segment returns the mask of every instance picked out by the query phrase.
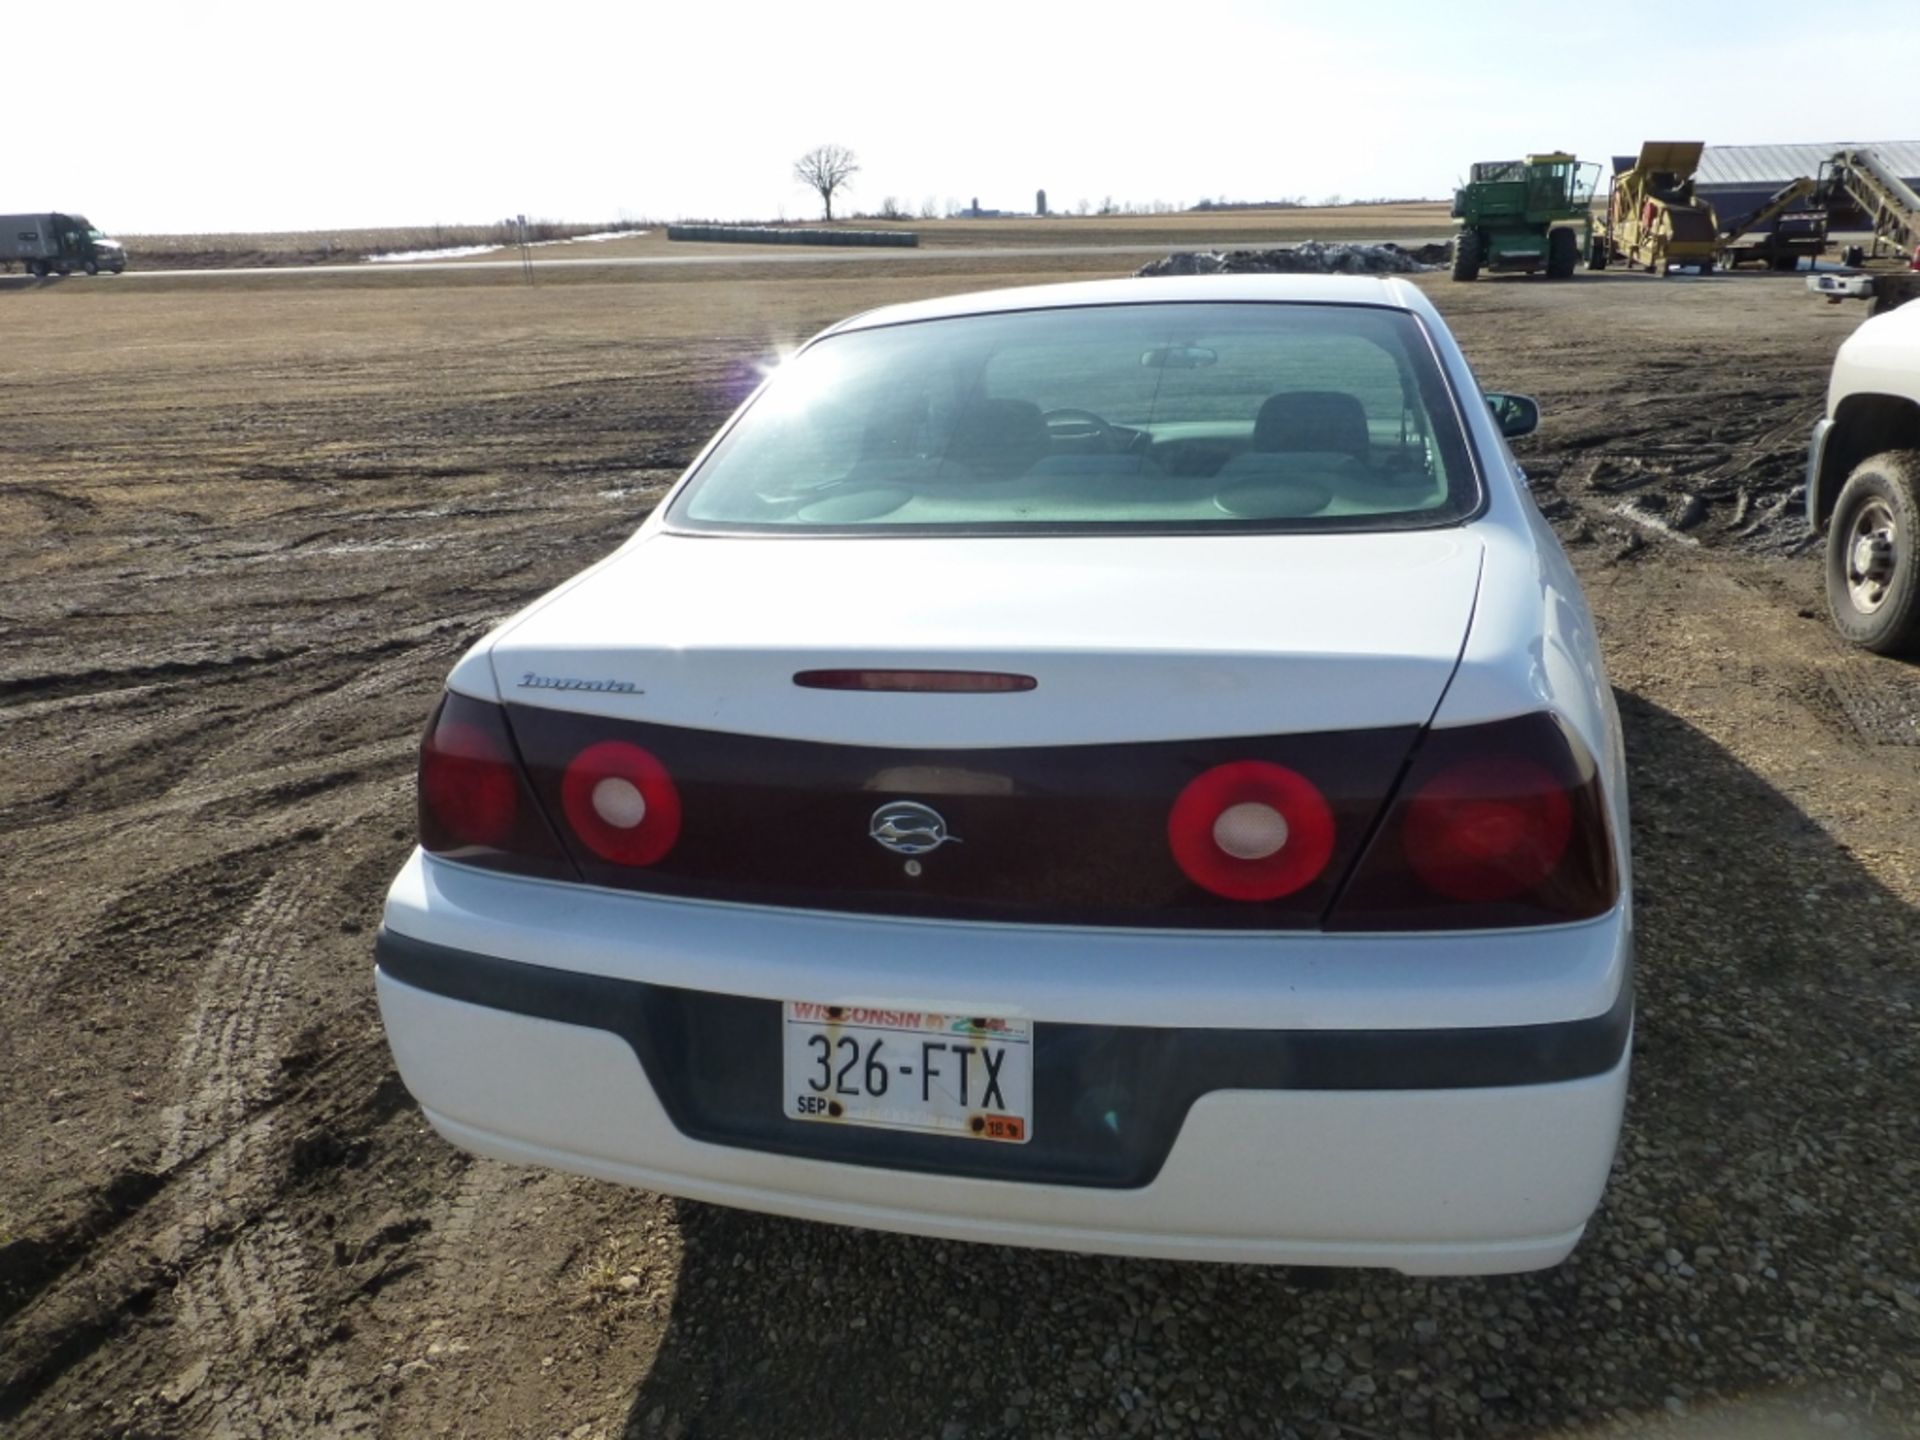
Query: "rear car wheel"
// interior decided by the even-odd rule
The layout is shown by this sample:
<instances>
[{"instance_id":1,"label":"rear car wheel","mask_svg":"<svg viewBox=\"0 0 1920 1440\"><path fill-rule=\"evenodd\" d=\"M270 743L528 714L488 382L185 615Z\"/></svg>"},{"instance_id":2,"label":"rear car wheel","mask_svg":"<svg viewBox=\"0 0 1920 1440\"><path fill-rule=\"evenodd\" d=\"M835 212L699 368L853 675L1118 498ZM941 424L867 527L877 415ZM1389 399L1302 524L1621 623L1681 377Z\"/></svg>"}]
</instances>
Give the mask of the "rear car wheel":
<instances>
[{"instance_id":1,"label":"rear car wheel","mask_svg":"<svg viewBox=\"0 0 1920 1440\"><path fill-rule=\"evenodd\" d=\"M1455 243L1452 271L1452 278L1456 281L1472 281L1478 277L1483 261L1482 245L1477 231L1469 229L1462 231Z\"/></svg>"},{"instance_id":2,"label":"rear car wheel","mask_svg":"<svg viewBox=\"0 0 1920 1440\"><path fill-rule=\"evenodd\" d=\"M1826 575L1829 604L1836 628L1848 640L1876 653L1892 655L1920 652L1920 451L1890 451L1869 457L1854 469L1837 499L1828 535Z\"/></svg>"},{"instance_id":3,"label":"rear car wheel","mask_svg":"<svg viewBox=\"0 0 1920 1440\"><path fill-rule=\"evenodd\" d=\"M1570 278L1575 272L1579 257L1578 238L1571 229L1560 228L1552 231L1549 236L1546 272L1549 278L1559 279Z\"/></svg>"}]
</instances>

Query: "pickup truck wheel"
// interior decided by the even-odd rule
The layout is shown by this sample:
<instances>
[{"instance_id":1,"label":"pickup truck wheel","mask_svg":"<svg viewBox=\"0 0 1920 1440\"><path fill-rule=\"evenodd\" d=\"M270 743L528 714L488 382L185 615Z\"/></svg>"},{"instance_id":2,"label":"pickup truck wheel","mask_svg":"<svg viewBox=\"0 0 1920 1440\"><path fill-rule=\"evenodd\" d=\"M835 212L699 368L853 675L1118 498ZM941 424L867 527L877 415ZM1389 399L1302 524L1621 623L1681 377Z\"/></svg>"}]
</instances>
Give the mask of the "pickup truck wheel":
<instances>
[{"instance_id":1,"label":"pickup truck wheel","mask_svg":"<svg viewBox=\"0 0 1920 1440\"><path fill-rule=\"evenodd\" d=\"M1854 469L1836 501L1828 536L1826 574L1829 603L1836 627L1847 640L1879 654L1896 655L1920 652L1920 451L1889 451L1869 457Z\"/></svg>"},{"instance_id":2,"label":"pickup truck wheel","mask_svg":"<svg viewBox=\"0 0 1920 1440\"><path fill-rule=\"evenodd\" d=\"M85 262L84 267L86 273L90 276L96 276L99 272L99 264L94 260L90 259Z\"/></svg>"}]
</instances>

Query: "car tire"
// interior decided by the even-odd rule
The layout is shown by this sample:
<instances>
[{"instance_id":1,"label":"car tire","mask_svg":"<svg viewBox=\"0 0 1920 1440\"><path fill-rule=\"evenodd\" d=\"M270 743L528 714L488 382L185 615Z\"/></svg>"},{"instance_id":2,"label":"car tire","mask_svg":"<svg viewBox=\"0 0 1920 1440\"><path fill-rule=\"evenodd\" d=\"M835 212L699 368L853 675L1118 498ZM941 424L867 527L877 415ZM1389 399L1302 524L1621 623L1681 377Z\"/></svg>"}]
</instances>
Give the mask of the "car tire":
<instances>
[{"instance_id":1,"label":"car tire","mask_svg":"<svg viewBox=\"0 0 1920 1440\"><path fill-rule=\"evenodd\" d=\"M96 260L89 259L84 264L84 268L87 275L92 276L98 275L100 268Z\"/></svg>"},{"instance_id":2,"label":"car tire","mask_svg":"<svg viewBox=\"0 0 1920 1440\"><path fill-rule=\"evenodd\" d=\"M1557 279L1572 278L1578 265L1579 253L1578 238L1571 229L1559 228L1549 233L1546 272L1548 278Z\"/></svg>"},{"instance_id":3,"label":"car tire","mask_svg":"<svg viewBox=\"0 0 1920 1440\"><path fill-rule=\"evenodd\" d=\"M45 262L37 260L30 263L28 267L30 274L37 279L44 279L48 274L48 268Z\"/></svg>"},{"instance_id":4,"label":"car tire","mask_svg":"<svg viewBox=\"0 0 1920 1440\"><path fill-rule=\"evenodd\" d=\"M1454 280L1462 282L1473 281L1478 277L1483 261L1481 241L1477 231L1469 229L1462 231L1456 239L1451 273Z\"/></svg>"},{"instance_id":5,"label":"car tire","mask_svg":"<svg viewBox=\"0 0 1920 1440\"><path fill-rule=\"evenodd\" d=\"M1920 653L1920 450L1888 451L1868 457L1852 470L1834 505L1826 550L1826 583L1830 610L1837 630L1849 641L1876 653L1893 656Z\"/></svg>"}]
</instances>

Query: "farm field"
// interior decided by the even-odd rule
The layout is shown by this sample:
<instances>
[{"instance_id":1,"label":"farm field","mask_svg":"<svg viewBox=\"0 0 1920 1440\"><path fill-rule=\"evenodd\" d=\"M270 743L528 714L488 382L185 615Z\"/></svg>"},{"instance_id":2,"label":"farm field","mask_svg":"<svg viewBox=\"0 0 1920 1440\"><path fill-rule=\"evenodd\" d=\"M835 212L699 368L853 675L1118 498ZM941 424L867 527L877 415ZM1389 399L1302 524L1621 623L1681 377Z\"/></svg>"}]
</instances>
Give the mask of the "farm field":
<instances>
[{"instance_id":1,"label":"farm field","mask_svg":"<svg viewBox=\"0 0 1920 1440\"><path fill-rule=\"evenodd\" d=\"M1467 1281L1129 1262L930 1242L773 1220L462 1157L430 1133L392 1071L371 994L371 946L385 886L412 844L412 752L447 668L489 625L616 545L779 352L838 317L896 299L1131 270L1110 256L889 265L639 268L529 286L487 270L231 286L0 283L0 754L0 1017L0 1435L28 1437L744 1437L1285 1436L1912 1436L1920 1432L1920 669L1850 651L1831 632L1795 489L1832 354L1863 312L1816 304L1794 275L1656 279L1615 271L1566 282L1424 278L1486 385L1539 395L1545 428L1515 448L1589 587L1625 718L1633 773L1640 966L1634 1092L1608 1199L1570 1263L1548 1273ZM1196 218L1281 242L1315 235L1233 213ZM1153 216L1106 233L1158 240Z\"/></svg>"},{"instance_id":2,"label":"farm field","mask_svg":"<svg viewBox=\"0 0 1920 1440\"><path fill-rule=\"evenodd\" d=\"M1012 246L1186 246L1215 243L1252 246L1323 240L1445 239L1451 230L1446 201L1397 204L1078 217L988 217L977 220L838 220L833 228L913 230L927 249L982 248ZM123 236L137 270L352 265L374 254L506 245L508 234L498 225L428 225L424 226L273 233ZM672 253L740 253L741 247L669 242L664 224L643 226L632 235L583 243L552 243L605 232L605 225L540 223L531 233L544 243L534 252L541 258L621 259ZM499 249L484 254L449 258L480 260L517 255L517 250ZM819 222L807 222L797 228L821 228Z\"/></svg>"}]
</instances>

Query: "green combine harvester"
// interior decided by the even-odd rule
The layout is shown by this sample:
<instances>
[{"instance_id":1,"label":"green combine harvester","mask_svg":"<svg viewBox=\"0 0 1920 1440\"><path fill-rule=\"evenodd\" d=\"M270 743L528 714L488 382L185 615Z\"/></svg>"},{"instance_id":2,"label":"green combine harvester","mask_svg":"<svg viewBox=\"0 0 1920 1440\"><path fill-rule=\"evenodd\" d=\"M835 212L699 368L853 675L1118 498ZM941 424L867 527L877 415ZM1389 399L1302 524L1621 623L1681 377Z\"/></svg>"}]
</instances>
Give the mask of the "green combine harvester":
<instances>
[{"instance_id":1,"label":"green combine harvester","mask_svg":"<svg viewBox=\"0 0 1920 1440\"><path fill-rule=\"evenodd\" d=\"M1543 271L1551 278L1570 278L1585 253L1591 268L1599 268L1593 241L1591 207L1601 168L1596 162L1579 163L1573 155L1559 152L1531 155L1522 160L1479 162L1471 167L1469 183L1456 191L1451 215L1463 226L1455 244L1452 274L1456 281L1473 281L1482 270Z\"/></svg>"}]
</instances>

